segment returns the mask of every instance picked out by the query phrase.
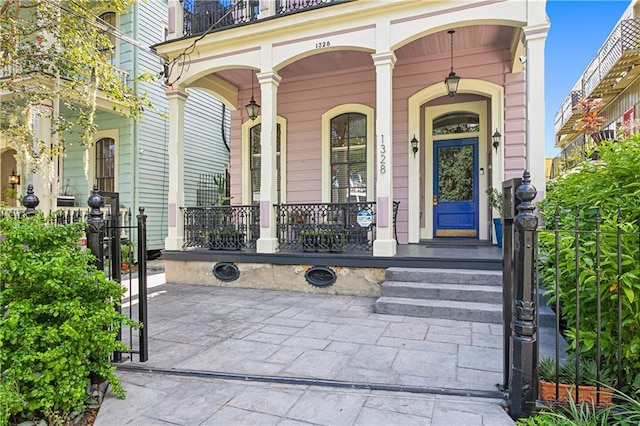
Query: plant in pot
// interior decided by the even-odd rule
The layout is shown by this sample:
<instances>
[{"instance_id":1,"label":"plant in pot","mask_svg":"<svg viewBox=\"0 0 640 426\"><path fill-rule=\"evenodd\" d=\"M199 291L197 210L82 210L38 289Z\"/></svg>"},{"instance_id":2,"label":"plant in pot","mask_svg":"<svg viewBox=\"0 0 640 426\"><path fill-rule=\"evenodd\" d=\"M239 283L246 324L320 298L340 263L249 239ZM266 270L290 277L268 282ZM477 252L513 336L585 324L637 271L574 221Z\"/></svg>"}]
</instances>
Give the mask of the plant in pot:
<instances>
[{"instance_id":1,"label":"plant in pot","mask_svg":"<svg viewBox=\"0 0 640 426\"><path fill-rule=\"evenodd\" d=\"M502 224L501 217L499 216L502 212L502 195L501 191L494 187L489 187L486 191L488 198L488 202L490 206L494 209L498 211L498 217L494 217L493 221L496 233L496 238L498 247L502 248L503 241L502 228Z\"/></svg>"},{"instance_id":2,"label":"plant in pot","mask_svg":"<svg viewBox=\"0 0 640 426\"><path fill-rule=\"evenodd\" d=\"M121 244L120 248L121 254L121 270L125 271L129 271L133 258L133 244L130 242Z\"/></svg>"},{"instance_id":3,"label":"plant in pot","mask_svg":"<svg viewBox=\"0 0 640 426\"><path fill-rule=\"evenodd\" d=\"M598 370L596 362L590 359L580 360L579 374L577 374L575 358L570 358L560 364L556 373L556 359L549 357L542 357L538 364L539 384L539 396L541 400L565 402L570 400L581 403L604 406L611 404L613 389L609 387L611 381L601 374L598 382Z\"/></svg>"},{"instance_id":4,"label":"plant in pot","mask_svg":"<svg viewBox=\"0 0 640 426\"><path fill-rule=\"evenodd\" d=\"M210 249L215 250L240 250L245 247L245 235L242 231L234 229L217 229L210 232Z\"/></svg>"}]
</instances>

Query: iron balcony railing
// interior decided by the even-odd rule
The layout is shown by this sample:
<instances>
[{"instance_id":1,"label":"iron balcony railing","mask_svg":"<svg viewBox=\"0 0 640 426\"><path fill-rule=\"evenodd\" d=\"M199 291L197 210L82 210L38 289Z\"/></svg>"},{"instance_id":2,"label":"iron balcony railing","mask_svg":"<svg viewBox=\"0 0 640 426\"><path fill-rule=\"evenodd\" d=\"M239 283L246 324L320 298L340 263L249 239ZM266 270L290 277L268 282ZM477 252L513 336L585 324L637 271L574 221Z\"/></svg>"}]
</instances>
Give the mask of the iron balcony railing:
<instances>
[{"instance_id":1,"label":"iron balcony railing","mask_svg":"<svg viewBox=\"0 0 640 426\"><path fill-rule=\"evenodd\" d=\"M276 0L273 12L268 9L260 11L260 0L183 0L183 28L184 36L196 36L213 30L251 23L272 16L284 15L309 10L328 5L353 0Z\"/></svg>"},{"instance_id":2,"label":"iron balcony railing","mask_svg":"<svg viewBox=\"0 0 640 426\"><path fill-rule=\"evenodd\" d=\"M629 67L634 65L624 65L630 61L622 60L624 56L629 54L634 55L639 53L640 47L640 18L621 20L616 26L585 70L576 84L575 89L563 102L554 120L556 134L572 133L573 125L571 119L576 117L573 113L575 104L573 98L575 92L579 90L584 98L600 98L614 85L629 72Z\"/></svg>"}]
</instances>

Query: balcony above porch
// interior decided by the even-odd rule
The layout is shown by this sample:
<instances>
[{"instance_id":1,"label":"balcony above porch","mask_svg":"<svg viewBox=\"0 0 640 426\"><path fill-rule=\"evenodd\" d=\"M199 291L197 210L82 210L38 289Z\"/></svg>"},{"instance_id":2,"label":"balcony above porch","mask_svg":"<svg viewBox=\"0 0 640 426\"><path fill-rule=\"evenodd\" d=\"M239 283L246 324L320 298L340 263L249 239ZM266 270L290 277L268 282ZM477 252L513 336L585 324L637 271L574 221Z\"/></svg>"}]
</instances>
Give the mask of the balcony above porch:
<instances>
[{"instance_id":1,"label":"balcony above porch","mask_svg":"<svg viewBox=\"0 0 640 426\"><path fill-rule=\"evenodd\" d=\"M586 99L601 99L603 107L629 86L640 73L640 18L621 20L613 30L593 59L584 71L573 90L565 99L555 117L555 131L556 135L570 134L575 132L574 127L576 119L580 116L579 111L575 111L575 102L574 95L579 92Z\"/></svg>"},{"instance_id":2,"label":"balcony above porch","mask_svg":"<svg viewBox=\"0 0 640 426\"><path fill-rule=\"evenodd\" d=\"M181 0L175 18L182 16L182 21L175 20L175 29L182 29L170 34L170 38L174 38L196 36L211 32L253 23L259 21L321 8L354 0L280 0L264 2L257 0Z\"/></svg>"}]
</instances>

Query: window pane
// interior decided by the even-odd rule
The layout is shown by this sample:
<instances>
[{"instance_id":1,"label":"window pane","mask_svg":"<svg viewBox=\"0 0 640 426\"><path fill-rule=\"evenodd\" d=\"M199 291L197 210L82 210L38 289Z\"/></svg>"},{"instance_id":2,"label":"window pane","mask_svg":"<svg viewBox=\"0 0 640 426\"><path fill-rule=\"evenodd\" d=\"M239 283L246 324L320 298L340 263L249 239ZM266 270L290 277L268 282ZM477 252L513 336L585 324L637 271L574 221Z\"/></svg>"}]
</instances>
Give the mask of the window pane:
<instances>
[{"instance_id":1,"label":"window pane","mask_svg":"<svg viewBox=\"0 0 640 426\"><path fill-rule=\"evenodd\" d=\"M479 116L471 113L453 113L433 120L433 135L441 135L461 133L470 133L479 132Z\"/></svg>"},{"instance_id":2,"label":"window pane","mask_svg":"<svg viewBox=\"0 0 640 426\"><path fill-rule=\"evenodd\" d=\"M250 159L250 174L251 178L250 183L250 199L251 203L256 203L259 201L259 197L261 186L261 139L260 137L261 127L260 123L250 129L250 139L249 143ZM280 160L280 155L281 135L280 126L278 123L277 127L276 150L276 161L277 197L278 197L277 202L280 202L281 183Z\"/></svg>"},{"instance_id":3,"label":"window pane","mask_svg":"<svg viewBox=\"0 0 640 426\"><path fill-rule=\"evenodd\" d=\"M95 167L96 179L99 190L108 191L114 191L115 163L115 140L111 138L104 138L96 141L96 152Z\"/></svg>"},{"instance_id":4,"label":"window pane","mask_svg":"<svg viewBox=\"0 0 640 426\"><path fill-rule=\"evenodd\" d=\"M467 145L456 147L444 147L438 149L439 162L438 163L438 182L439 200L444 202L461 201L473 201L473 146Z\"/></svg>"},{"instance_id":5,"label":"window pane","mask_svg":"<svg viewBox=\"0 0 640 426\"><path fill-rule=\"evenodd\" d=\"M356 113L346 113L333 118L331 122L331 174L332 202L339 202L362 201L366 199L366 181L367 145L366 134L367 124L365 115Z\"/></svg>"}]
</instances>

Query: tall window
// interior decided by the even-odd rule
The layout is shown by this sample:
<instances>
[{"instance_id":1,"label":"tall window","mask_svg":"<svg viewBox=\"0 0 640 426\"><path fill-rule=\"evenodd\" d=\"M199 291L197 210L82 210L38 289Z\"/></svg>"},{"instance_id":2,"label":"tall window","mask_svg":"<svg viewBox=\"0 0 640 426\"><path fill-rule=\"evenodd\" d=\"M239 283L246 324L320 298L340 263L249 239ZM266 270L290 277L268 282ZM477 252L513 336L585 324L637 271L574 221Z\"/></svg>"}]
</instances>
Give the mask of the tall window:
<instances>
[{"instance_id":1,"label":"tall window","mask_svg":"<svg viewBox=\"0 0 640 426\"><path fill-rule=\"evenodd\" d=\"M367 194L366 184L367 180L367 119L364 114L356 113L345 113L331 119L331 151L330 156L331 178L331 202L342 202L365 201Z\"/></svg>"},{"instance_id":2,"label":"tall window","mask_svg":"<svg viewBox=\"0 0 640 426\"><path fill-rule=\"evenodd\" d=\"M249 164L250 170L250 191L252 203L258 203L260 199L261 177L261 142L260 144L261 123L250 128L249 135L250 139L249 144L250 160ZM280 203L281 195L281 168L280 164L281 142L281 126L277 123L276 157L276 166L277 198L276 203Z\"/></svg>"},{"instance_id":3,"label":"tall window","mask_svg":"<svg viewBox=\"0 0 640 426\"><path fill-rule=\"evenodd\" d=\"M108 38L109 44L105 46L99 46L97 49L107 57L108 61L111 65L116 65L115 58L116 43L116 39L115 35L111 32L105 32L103 35ZM116 21L116 14L113 12L108 12L100 15L98 20L105 23L109 27L115 29L117 24Z\"/></svg>"},{"instance_id":4,"label":"tall window","mask_svg":"<svg viewBox=\"0 0 640 426\"><path fill-rule=\"evenodd\" d=\"M115 140L111 138L102 138L96 142L96 152L95 175L97 184L99 190L113 192L115 187L114 183L115 171Z\"/></svg>"}]
</instances>

